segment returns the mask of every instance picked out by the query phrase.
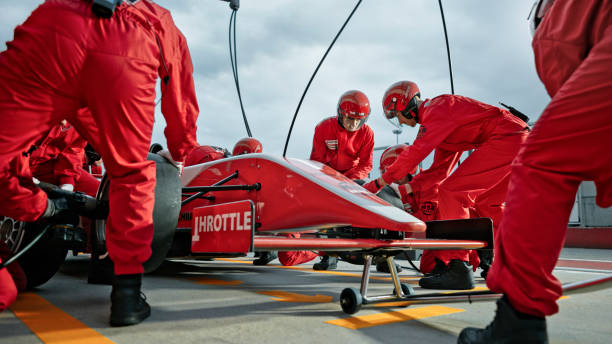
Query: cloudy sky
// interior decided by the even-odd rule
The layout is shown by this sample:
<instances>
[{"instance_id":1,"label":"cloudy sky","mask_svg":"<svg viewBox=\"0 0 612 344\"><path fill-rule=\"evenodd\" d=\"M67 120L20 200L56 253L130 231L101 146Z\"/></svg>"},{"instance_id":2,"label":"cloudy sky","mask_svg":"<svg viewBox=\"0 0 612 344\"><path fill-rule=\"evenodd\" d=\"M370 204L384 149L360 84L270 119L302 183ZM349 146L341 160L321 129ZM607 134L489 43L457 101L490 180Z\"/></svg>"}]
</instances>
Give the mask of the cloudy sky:
<instances>
[{"instance_id":1,"label":"cloudy sky","mask_svg":"<svg viewBox=\"0 0 612 344\"><path fill-rule=\"evenodd\" d=\"M314 80L298 115L287 153L289 157L307 158L310 152L314 127L321 119L334 114L339 96L346 90L359 89L369 97L372 109L368 124L374 129L376 147L415 140L416 130L406 127L398 138L392 133L393 127L382 116L381 97L389 85L400 80L417 81L424 99L451 92L443 30L438 4L436 0L367 0L362 3L331 51ZM318 62L357 1L341 0L242 0L237 19L238 70L244 105L253 136L262 141L265 153L282 154L289 126L301 95ZM536 119L550 99L536 75L527 20L532 1L443 0L452 57L455 93L493 104L504 101ZM246 135L231 69L228 47L228 28L231 11L227 3L217 0L157 0L159 4L170 10L177 25L187 38L195 70L194 77L200 111L198 122L198 142L231 148L236 141ZM12 40L14 27L22 22L42 0L3 1L0 5L0 42ZM158 106L153 141L165 144L163 133L165 123Z\"/></svg>"}]
</instances>

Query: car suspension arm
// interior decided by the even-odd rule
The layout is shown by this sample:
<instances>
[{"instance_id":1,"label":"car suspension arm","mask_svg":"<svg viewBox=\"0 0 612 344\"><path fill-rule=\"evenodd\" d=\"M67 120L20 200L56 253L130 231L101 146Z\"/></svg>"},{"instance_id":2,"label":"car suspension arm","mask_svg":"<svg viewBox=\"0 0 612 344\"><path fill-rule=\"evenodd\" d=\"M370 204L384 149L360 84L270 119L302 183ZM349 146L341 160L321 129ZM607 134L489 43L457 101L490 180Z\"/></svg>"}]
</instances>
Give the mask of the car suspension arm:
<instances>
[{"instance_id":1,"label":"car suspension arm","mask_svg":"<svg viewBox=\"0 0 612 344\"><path fill-rule=\"evenodd\" d=\"M181 206L183 206L198 198L202 198L202 196L208 192L213 191L240 190L250 190L254 189L259 190L260 186L256 188L254 185L259 185L259 183L252 185L241 185L225 186L220 189L217 188L224 184L233 179L238 178L239 172L235 171L234 173L228 176L217 182L211 186L193 187L186 187L182 188L182 193L186 193L197 192L190 196L181 202Z\"/></svg>"}]
</instances>

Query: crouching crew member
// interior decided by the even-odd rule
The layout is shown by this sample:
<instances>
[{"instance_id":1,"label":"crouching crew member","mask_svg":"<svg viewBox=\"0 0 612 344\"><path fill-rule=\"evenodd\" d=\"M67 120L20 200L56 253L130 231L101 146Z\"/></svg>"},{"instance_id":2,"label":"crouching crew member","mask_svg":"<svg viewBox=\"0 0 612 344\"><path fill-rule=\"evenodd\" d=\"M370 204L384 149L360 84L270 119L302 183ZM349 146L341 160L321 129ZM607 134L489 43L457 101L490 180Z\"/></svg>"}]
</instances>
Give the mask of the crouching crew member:
<instances>
[{"instance_id":1,"label":"crouching crew member","mask_svg":"<svg viewBox=\"0 0 612 344\"><path fill-rule=\"evenodd\" d=\"M417 167L410 174L395 183L386 186L376 195L386 200L384 191L391 187L394 193L401 200L402 208L424 222L436 220L440 219L438 208L438 184L430 185L427 189L417 186L422 180L427 180L428 170L420 170L417 175ZM447 266L435 257L435 251L429 250L424 250L420 262L419 268L420 272L428 276L444 272ZM398 156L404 151L410 148L408 144L399 144L390 147L385 150L381 156L380 161L381 174L384 174L389 167L396 161ZM469 262L474 268L479 266L480 260L478 255L475 250L470 251ZM407 193L406 188L403 184L409 183L414 186L412 193Z\"/></svg>"},{"instance_id":2,"label":"crouching crew member","mask_svg":"<svg viewBox=\"0 0 612 344\"><path fill-rule=\"evenodd\" d=\"M416 175L418 168L414 168L408 175L394 183L388 185L382 188L376 195L394 206L414 215L414 210L415 204L406 193L404 188L400 189L400 185L404 184L413 179L413 176ZM410 146L407 144L398 144L387 148L386 148L381 155L379 165L380 175L384 174L388 167L392 165L400 154ZM390 273L389 267L386 259L382 259L376 262L376 271L381 272ZM396 263L396 271L401 273L402 267Z\"/></svg>"},{"instance_id":3,"label":"crouching crew member","mask_svg":"<svg viewBox=\"0 0 612 344\"><path fill-rule=\"evenodd\" d=\"M85 157L85 146L88 144L66 120L62 120L61 123L51 128L44 139L32 147L31 151L29 164L33 177L41 181L60 186L60 188L70 191L79 191L95 198L100 183L99 180L82 168L82 163Z\"/></svg>"},{"instance_id":4,"label":"crouching crew member","mask_svg":"<svg viewBox=\"0 0 612 344\"><path fill-rule=\"evenodd\" d=\"M372 169L372 165L374 142L374 134L371 128L365 123L370 115L370 106L368 98L363 92L356 90L350 90L341 95L337 108L337 115L323 120L315 128L312 151L310 156L310 160L318 161L329 166L339 172L361 184L368 175ZM322 270L335 269L337 265L337 258L323 255L322 261L313 265L314 270Z\"/></svg>"},{"instance_id":5,"label":"crouching crew member","mask_svg":"<svg viewBox=\"0 0 612 344\"><path fill-rule=\"evenodd\" d=\"M438 185L439 214L441 219L461 219L470 217L470 207L475 208L480 216L492 218L495 229L500 221L506 192L511 163L528 134L527 124L507 111L466 97L455 95L441 95L432 99L421 100L418 85L409 81L401 81L392 85L386 92L383 99L383 109L387 118L413 127L420 123L419 134L409 149L403 152L381 177L363 186L373 192L388 184L404 177L435 149L434 161L431 167L422 173L413 191L411 184L404 184L407 193L417 192ZM425 277L418 282L421 287L435 289L472 289L474 285L472 269L468 265L470 251L465 250L443 250L435 252L435 257L447 266L443 273ZM462 152L474 149L473 153L451 174Z\"/></svg>"}]
</instances>

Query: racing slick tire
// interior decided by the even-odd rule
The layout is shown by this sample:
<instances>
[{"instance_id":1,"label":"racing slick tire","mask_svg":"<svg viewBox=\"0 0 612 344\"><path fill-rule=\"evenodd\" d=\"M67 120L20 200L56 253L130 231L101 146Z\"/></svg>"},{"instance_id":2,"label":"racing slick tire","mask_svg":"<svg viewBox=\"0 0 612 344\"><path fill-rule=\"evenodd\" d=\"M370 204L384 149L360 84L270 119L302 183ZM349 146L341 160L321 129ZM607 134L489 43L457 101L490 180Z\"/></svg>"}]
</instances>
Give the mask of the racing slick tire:
<instances>
[{"instance_id":1,"label":"racing slick tire","mask_svg":"<svg viewBox=\"0 0 612 344\"><path fill-rule=\"evenodd\" d=\"M156 163L156 172L155 203L153 212L154 234L151 246L152 252L150 257L144 264L144 268L146 273L152 272L160 266L165 259L172 245L181 206L181 185L177 169L163 157L157 154L149 153L147 159ZM92 254L97 257L106 253L105 238L105 220L96 220L93 224L92 236L91 240L92 244ZM104 175L96 198L100 200L108 201L109 183L108 175Z\"/></svg>"},{"instance_id":2,"label":"racing slick tire","mask_svg":"<svg viewBox=\"0 0 612 344\"><path fill-rule=\"evenodd\" d=\"M68 249L56 244L51 238L51 231L46 231L48 232L17 260L26 275L27 281L27 289L32 289L45 283L54 276L64 262L67 254ZM1 240L4 240L13 254L18 252L25 247L44 229L45 225L33 222L33 223L18 221L8 217L0 217L0 228Z\"/></svg>"}]
</instances>

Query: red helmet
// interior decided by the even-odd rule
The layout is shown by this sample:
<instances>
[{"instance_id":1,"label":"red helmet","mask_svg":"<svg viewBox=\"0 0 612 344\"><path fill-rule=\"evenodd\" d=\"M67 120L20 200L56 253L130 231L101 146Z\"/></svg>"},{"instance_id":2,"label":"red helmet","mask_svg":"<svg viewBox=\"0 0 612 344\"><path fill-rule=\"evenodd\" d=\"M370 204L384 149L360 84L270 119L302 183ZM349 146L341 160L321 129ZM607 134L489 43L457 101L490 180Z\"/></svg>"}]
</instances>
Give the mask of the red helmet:
<instances>
[{"instance_id":1,"label":"red helmet","mask_svg":"<svg viewBox=\"0 0 612 344\"><path fill-rule=\"evenodd\" d=\"M396 144L398 145L391 146L384 150L380 158L380 166L379 166L381 173L385 173L388 168L393 164L401 153L409 148L409 144ZM409 172L412 175L416 174L417 169L416 168Z\"/></svg>"},{"instance_id":2,"label":"red helmet","mask_svg":"<svg viewBox=\"0 0 612 344\"><path fill-rule=\"evenodd\" d=\"M355 119L359 119L360 122L357 128L360 128L367 119L370 113L370 107L368 98L363 92L356 90L351 90L344 93L339 100L337 109L338 117L338 122L344 128L343 121L344 116Z\"/></svg>"},{"instance_id":3,"label":"red helmet","mask_svg":"<svg viewBox=\"0 0 612 344\"><path fill-rule=\"evenodd\" d=\"M399 81L390 86L384 94L382 106L385 116L388 120L392 120L393 118L397 118L397 113L401 113L405 118L410 119L414 118L418 123L418 104L416 96L420 98L420 91L416 83L409 81ZM399 126L399 120L397 123L392 122L394 125Z\"/></svg>"},{"instance_id":4,"label":"red helmet","mask_svg":"<svg viewBox=\"0 0 612 344\"><path fill-rule=\"evenodd\" d=\"M186 157L184 163L185 167L208 162L225 158L229 156L229 152L227 149L215 146L206 145L202 145L193 149Z\"/></svg>"},{"instance_id":5,"label":"red helmet","mask_svg":"<svg viewBox=\"0 0 612 344\"><path fill-rule=\"evenodd\" d=\"M253 153L258 153L262 152L262 145L260 141L254 138L243 138L236 143L233 149L232 155L239 155Z\"/></svg>"},{"instance_id":6,"label":"red helmet","mask_svg":"<svg viewBox=\"0 0 612 344\"><path fill-rule=\"evenodd\" d=\"M553 3L553 0L536 0L533 5L528 17L530 30L532 37L534 36L537 28L543 19L545 15L551 7Z\"/></svg>"}]
</instances>

